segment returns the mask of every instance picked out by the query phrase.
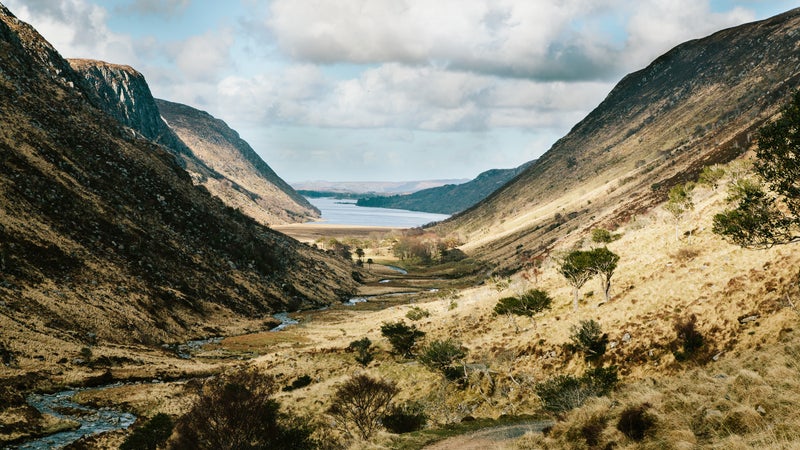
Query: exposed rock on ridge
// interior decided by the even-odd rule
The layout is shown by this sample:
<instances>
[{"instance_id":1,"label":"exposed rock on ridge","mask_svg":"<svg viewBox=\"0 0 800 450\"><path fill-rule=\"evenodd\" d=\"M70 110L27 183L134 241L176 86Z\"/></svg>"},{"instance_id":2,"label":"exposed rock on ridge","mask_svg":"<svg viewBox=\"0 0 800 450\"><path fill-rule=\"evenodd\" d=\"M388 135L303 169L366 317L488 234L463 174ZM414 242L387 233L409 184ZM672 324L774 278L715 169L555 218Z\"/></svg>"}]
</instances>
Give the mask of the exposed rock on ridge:
<instances>
[{"instance_id":1,"label":"exposed rock on ridge","mask_svg":"<svg viewBox=\"0 0 800 450\"><path fill-rule=\"evenodd\" d=\"M233 130L218 132L204 141L191 131L195 127L208 127L200 115L192 116L203 124L193 124L189 117L173 121L182 125L180 130L175 130L165 121L143 75L129 66L112 64L96 60L72 59L69 64L83 77L87 93L95 104L139 136L164 146L177 156L179 162L190 174L195 184L204 186L231 207L238 208L263 224L276 224L302 222L319 216L319 212L275 174ZM247 166L240 161L250 161ZM189 146L184 138L191 141Z\"/></svg>"}]
</instances>

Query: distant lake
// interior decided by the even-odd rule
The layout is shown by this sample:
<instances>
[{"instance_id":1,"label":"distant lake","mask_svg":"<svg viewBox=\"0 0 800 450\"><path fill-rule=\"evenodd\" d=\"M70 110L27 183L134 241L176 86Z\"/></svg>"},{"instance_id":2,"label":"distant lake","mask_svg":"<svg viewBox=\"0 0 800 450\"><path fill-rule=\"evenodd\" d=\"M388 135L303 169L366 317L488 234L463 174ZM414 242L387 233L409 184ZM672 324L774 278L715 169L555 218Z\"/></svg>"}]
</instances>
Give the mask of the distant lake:
<instances>
[{"instance_id":1,"label":"distant lake","mask_svg":"<svg viewBox=\"0 0 800 450\"><path fill-rule=\"evenodd\" d=\"M326 198L306 198L309 202L320 210L322 214L322 220L317 223L345 225L372 226L385 226L403 228L418 227L428 223L447 219L450 215L384 208L362 207L355 206L356 200Z\"/></svg>"}]
</instances>

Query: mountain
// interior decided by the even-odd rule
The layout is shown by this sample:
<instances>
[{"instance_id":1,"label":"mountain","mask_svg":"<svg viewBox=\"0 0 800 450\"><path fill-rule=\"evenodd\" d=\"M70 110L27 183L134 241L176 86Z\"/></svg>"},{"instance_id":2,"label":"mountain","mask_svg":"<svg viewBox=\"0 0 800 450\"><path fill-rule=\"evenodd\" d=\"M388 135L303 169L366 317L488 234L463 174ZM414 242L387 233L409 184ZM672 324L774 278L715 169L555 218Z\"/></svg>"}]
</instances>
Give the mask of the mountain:
<instances>
[{"instance_id":1,"label":"mountain","mask_svg":"<svg viewBox=\"0 0 800 450\"><path fill-rule=\"evenodd\" d=\"M154 99L143 75L129 66L112 64L96 60L72 59L68 62L83 78L93 102L137 135L162 145L176 155L181 166L190 173L195 183L203 186L230 206L239 209L263 224L281 224L307 221L319 217L319 212L279 177L274 172L237 133L220 120L186 106Z\"/></svg>"},{"instance_id":2,"label":"mountain","mask_svg":"<svg viewBox=\"0 0 800 450\"><path fill-rule=\"evenodd\" d=\"M173 154L108 115L94 88L35 31L0 4L0 137L0 327L5 345L15 354L23 371L55 366L82 346L98 343L155 344L224 332L238 319L258 319L281 310L318 307L346 298L356 288L351 264L319 252L261 225L193 185L191 176L178 164Z\"/></svg>"},{"instance_id":3,"label":"mountain","mask_svg":"<svg viewBox=\"0 0 800 450\"><path fill-rule=\"evenodd\" d=\"M192 151L194 155L217 173L222 174L223 178L209 178L201 182L211 193L221 198L227 205L240 209L246 214L265 224L273 224L305 222L320 216L319 211L274 172L258 155L249 144L224 122L205 112L177 103L156 99L156 105L166 123Z\"/></svg>"},{"instance_id":4,"label":"mountain","mask_svg":"<svg viewBox=\"0 0 800 450\"><path fill-rule=\"evenodd\" d=\"M635 221L638 215L665 200L671 186L696 179L703 167L732 160L751 147L757 128L776 113L777 109L800 84L800 57L797 31L800 26L800 8L769 19L720 31L708 37L684 43L664 54L647 67L624 77L613 89L603 102L522 174L480 203L437 226L439 233L458 233L471 243L464 250L488 261L501 261L500 266L513 271L520 266L517 256L522 249L536 253L545 252L568 231L574 236L596 227L614 228Z\"/></svg>"},{"instance_id":5,"label":"mountain","mask_svg":"<svg viewBox=\"0 0 800 450\"><path fill-rule=\"evenodd\" d=\"M391 208L445 214L454 214L466 209L482 200L526 169L526 168L534 162L530 162L513 169L494 169L483 172L474 179L468 182L460 184L452 184L421 190L410 194L389 196L378 196L358 199L357 206Z\"/></svg>"}]
</instances>

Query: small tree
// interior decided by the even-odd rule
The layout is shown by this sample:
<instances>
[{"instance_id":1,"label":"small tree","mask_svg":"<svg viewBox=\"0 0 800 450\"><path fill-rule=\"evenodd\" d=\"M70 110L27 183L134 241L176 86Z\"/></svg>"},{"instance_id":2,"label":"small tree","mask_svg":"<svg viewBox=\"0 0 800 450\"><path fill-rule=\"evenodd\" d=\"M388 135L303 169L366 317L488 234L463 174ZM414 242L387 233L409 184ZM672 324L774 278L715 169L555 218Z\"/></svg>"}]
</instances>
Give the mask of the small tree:
<instances>
[{"instance_id":1,"label":"small tree","mask_svg":"<svg viewBox=\"0 0 800 450\"><path fill-rule=\"evenodd\" d=\"M372 265L374 262L372 258L368 258L366 261L367 264L369 269L371 270Z\"/></svg>"},{"instance_id":2,"label":"small tree","mask_svg":"<svg viewBox=\"0 0 800 450\"><path fill-rule=\"evenodd\" d=\"M579 301L579 292L582 287L594 274L593 270L592 259L588 252L576 250L566 255L562 260L559 271L568 281L573 286L573 307L574 311L578 311Z\"/></svg>"},{"instance_id":3,"label":"small tree","mask_svg":"<svg viewBox=\"0 0 800 450\"><path fill-rule=\"evenodd\" d=\"M591 261L592 272L600 276L606 303L610 300L611 279L616 268L620 257L611 251L606 247L601 247L590 250L589 254Z\"/></svg>"},{"instance_id":4,"label":"small tree","mask_svg":"<svg viewBox=\"0 0 800 450\"><path fill-rule=\"evenodd\" d=\"M422 331L418 330L414 325L408 326L402 320L395 322L389 322L381 324L381 334L389 341L396 353L400 354L404 357L411 357L413 348L418 340L426 334Z\"/></svg>"},{"instance_id":5,"label":"small tree","mask_svg":"<svg viewBox=\"0 0 800 450\"><path fill-rule=\"evenodd\" d=\"M178 423L178 438L172 448L181 449L235 450L242 449L299 449L314 448L314 444L310 437L312 431L310 427L299 419L288 415L279 411L280 404L270 397L275 390L275 384L272 378L259 374L253 370L247 370L209 380L199 398L189 413L182 417Z\"/></svg>"},{"instance_id":6,"label":"small tree","mask_svg":"<svg viewBox=\"0 0 800 450\"><path fill-rule=\"evenodd\" d=\"M605 352L608 341L608 335L602 332L601 325L592 319L588 320L580 321L579 325L573 325L570 330L571 332L570 339L574 348L584 353L584 356L587 361L596 361L600 359Z\"/></svg>"},{"instance_id":7,"label":"small tree","mask_svg":"<svg viewBox=\"0 0 800 450\"><path fill-rule=\"evenodd\" d=\"M120 450L155 450L166 442L172 433L174 425L172 418L168 415L163 413L159 413L154 416L142 426L135 429L125 440L120 446Z\"/></svg>"},{"instance_id":8,"label":"small tree","mask_svg":"<svg viewBox=\"0 0 800 450\"><path fill-rule=\"evenodd\" d=\"M545 291L538 289L532 289L518 297L511 297L501 298L495 306L494 312L499 315L506 315L514 325L518 333L519 331L517 325L513 318L514 315L518 315L531 317L540 312L551 307L552 299Z\"/></svg>"},{"instance_id":9,"label":"small tree","mask_svg":"<svg viewBox=\"0 0 800 450\"><path fill-rule=\"evenodd\" d=\"M669 199L663 208L671 214L675 222L675 235L676 241L680 241L680 224L687 213L694 209L694 205L692 192L694 187L694 183L687 183L684 185L677 185L672 188L669 193Z\"/></svg>"},{"instance_id":10,"label":"small tree","mask_svg":"<svg viewBox=\"0 0 800 450\"><path fill-rule=\"evenodd\" d=\"M363 249L361 248L356 248L355 253L356 254L359 261L361 261L365 255L365 253Z\"/></svg>"},{"instance_id":11,"label":"small tree","mask_svg":"<svg viewBox=\"0 0 800 450\"><path fill-rule=\"evenodd\" d=\"M459 366L459 362L463 368L463 360L467 354L466 350L457 342L451 339L445 340L434 340L423 350L418 360L431 370L440 372L449 380L454 380L465 377L465 371Z\"/></svg>"},{"instance_id":12,"label":"small tree","mask_svg":"<svg viewBox=\"0 0 800 450\"><path fill-rule=\"evenodd\" d=\"M372 377L365 374L360 374L352 377L336 389L333 397L332 404L327 411L341 429L351 437L355 435L364 440L369 439L379 427L395 396L399 391L394 382Z\"/></svg>"},{"instance_id":13,"label":"small tree","mask_svg":"<svg viewBox=\"0 0 800 450\"><path fill-rule=\"evenodd\" d=\"M361 338L363 339L353 341L348 345L348 350L356 352L355 359L358 363L365 367L374 359L371 349L372 343L368 337Z\"/></svg>"}]
</instances>

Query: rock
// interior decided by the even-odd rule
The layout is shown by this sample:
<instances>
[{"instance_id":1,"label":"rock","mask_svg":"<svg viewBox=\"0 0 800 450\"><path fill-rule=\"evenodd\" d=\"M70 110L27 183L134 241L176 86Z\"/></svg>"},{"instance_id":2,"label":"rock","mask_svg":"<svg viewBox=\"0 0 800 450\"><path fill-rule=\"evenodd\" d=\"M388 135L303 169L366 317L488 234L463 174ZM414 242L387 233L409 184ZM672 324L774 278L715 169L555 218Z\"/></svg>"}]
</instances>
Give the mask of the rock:
<instances>
[{"instance_id":1,"label":"rock","mask_svg":"<svg viewBox=\"0 0 800 450\"><path fill-rule=\"evenodd\" d=\"M616 348L618 344L617 341L611 341L609 344L609 348L612 349Z\"/></svg>"},{"instance_id":2,"label":"rock","mask_svg":"<svg viewBox=\"0 0 800 450\"><path fill-rule=\"evenodd\" d=\"M715 354L712 358L713 361L718 361L722 354L722 352Z\"/></svg>"},{"instance_id":3,"label":"rock","mask_svg":"<svg viewBox=\"0 0 800 450\"><path fill-rule=\"evenodd\" d=\"M626 332L622 337L622 342L625 343L629 343L631 340L631 336L630 334Z\"/></svg>"},{"instance_id":4,"label":"rock","mask_svg":"<svg viewBox=\"0 0 800 450\"><path fill-rule=\"evenodd\" d=\"M720 410L716 409L707 409L705 412L705 418L708 419L713 419L722 420L724 416L723 414Z\"/></svg>"},{"instance_id":5,"label":"rock","mask_svg":"<svg viewBox=\"0 0 800 450\"><path fill-rule=\"evenodd\" d=\"M752 315L740 318L738 320L741 324L745 324L747 323L756 321L761 316L757 314L754 315Z\"/></svg>"},{"instance_id":6,"label":"rock","mask_svg":"<svg viewBox=\"0 0 800 450\"><path fill-rule=\"evenodd\" d=\"M766 410L760 405L759 404L756 408L756 412L757 412L762 415L764 415L766 414Z\"/></svg>"}]
</instances>

